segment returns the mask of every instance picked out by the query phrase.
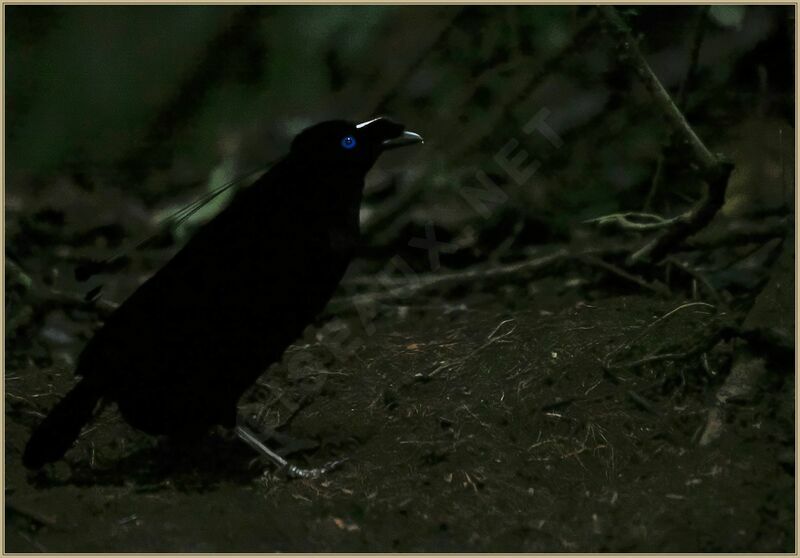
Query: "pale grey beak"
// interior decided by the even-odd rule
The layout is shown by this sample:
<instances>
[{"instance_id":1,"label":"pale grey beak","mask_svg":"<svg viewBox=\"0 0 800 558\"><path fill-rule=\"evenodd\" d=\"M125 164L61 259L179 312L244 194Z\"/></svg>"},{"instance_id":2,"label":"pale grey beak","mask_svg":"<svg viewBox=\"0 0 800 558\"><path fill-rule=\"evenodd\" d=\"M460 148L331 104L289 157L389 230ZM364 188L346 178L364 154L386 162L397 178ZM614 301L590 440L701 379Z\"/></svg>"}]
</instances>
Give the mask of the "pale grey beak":
<instances>
[{"instance_id":1,"label":"pale grey beak","mask_svg":"<svg viewBox=\"0 0 800 558\"><path fill-rule=\"evenodd\" d=\"M396 148L425 142L419 134L405 130L402 134L395 138L383 141L381 145L383 150L395 149Z\"/></svg>"}]
</instances>

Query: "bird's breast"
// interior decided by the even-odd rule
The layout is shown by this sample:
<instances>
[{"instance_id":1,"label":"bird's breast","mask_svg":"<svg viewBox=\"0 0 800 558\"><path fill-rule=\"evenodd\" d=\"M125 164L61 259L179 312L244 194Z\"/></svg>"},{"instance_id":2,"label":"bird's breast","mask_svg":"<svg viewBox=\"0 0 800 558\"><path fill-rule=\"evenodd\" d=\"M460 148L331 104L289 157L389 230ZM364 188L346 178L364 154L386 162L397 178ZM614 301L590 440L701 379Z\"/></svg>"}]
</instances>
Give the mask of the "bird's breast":
<instances>
[{"instance_id":1,"label":"bird's breast","mask_svg":"<svg viewBox=\"0 0 800 558\"><path fill-rule=\"evenodd\" d=\"M344 224L337 226L332 226L327 232L327 245L332 254L349 260L355 252L359 237L357 222L355 225Z\"/></svg>"}]
</instances>

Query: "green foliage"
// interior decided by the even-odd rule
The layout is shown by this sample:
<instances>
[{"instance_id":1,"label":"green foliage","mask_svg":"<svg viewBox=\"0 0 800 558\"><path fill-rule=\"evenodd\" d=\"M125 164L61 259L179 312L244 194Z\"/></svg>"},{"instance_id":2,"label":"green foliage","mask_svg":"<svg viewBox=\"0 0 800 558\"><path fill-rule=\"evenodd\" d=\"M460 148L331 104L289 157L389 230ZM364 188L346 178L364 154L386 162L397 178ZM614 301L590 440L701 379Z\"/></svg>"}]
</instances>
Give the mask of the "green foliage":
<instances>
[{"instance_id":1,"label":"green foliage","mask_svg":"<svg viewBox=\"0 0 800 558\"><path fill-rule=\"evenodd\" d=\"M11 166L37 172L52 171L65 162L84 159L107 161L119 157L144 133L155 111L173 94L182 77L188 72L206 42L224 22L224 12L212 7L198 6L188 9L171 6L152 8L128 6L124 7L61 7L57 15L58 27L25 42L8 41L7 54L7 78L9 99L22 100L27 110L9 112L9 161ZM7 25L13 27L36 7L20 7L10 10Z\"/></svg>"},{"instance_id":2,"label":"green foliage","mask_svg":"<svg viewBox=\"0 0 800 558\"><path fill-rule=\"evenodd\" d=\"M732 28L737 30L741 28L745 16L746 6L742 5L715 5L710 8L709 15L715 22L724 27Z\"/></svg>"},{"instance_id":3,"label":"green foliage","mask_svg":"<svg viewBox=\"0 0 800 558\"><path fill-rule=\"evenodd\" d=\"M151 204L190 195L180 189L204 181L211 188L230 177L235 159L242 168L254 168L284 153L289 137L313 121L330 117L366 117L375 106L424 133L427 147L403 162L417 180L420 199L414 200L415 218L437 218L426 200L459 198L458 192L475 168L496 169L495 154L513 137L542 168L536 185L508 185L515 197L555 221L574 222L602 211L642 204L668 130L657 120L636 80L620 71L613 49L597 24L576 41L573 34L592 8L568 6L353 6L53 6L9 6L7 12L7 153L9 190L19 192L40 181L88 174L99 187L114 185ZM752 68L742 72L738 65L787 13L774 10L716 5L710 9L708 38L720 46L700 53L702 62L690 86L687 114L699 131L727 129L713 121L754 110L758 73ZM671 93L678 90L683 79L695 11L639 7L621 9L647 52ZM565 135L565 146L559 149L522 131L527 120L545 107ZM175 232L179 236L226 203L222 196ZM768 88L783 76L773 57L761 57ZM743 33L737 32L755 18L768 22ZM133 176L117 170L134 168ZM768 94L778 104L784 97Z\"/></svg>"}]
</instances>

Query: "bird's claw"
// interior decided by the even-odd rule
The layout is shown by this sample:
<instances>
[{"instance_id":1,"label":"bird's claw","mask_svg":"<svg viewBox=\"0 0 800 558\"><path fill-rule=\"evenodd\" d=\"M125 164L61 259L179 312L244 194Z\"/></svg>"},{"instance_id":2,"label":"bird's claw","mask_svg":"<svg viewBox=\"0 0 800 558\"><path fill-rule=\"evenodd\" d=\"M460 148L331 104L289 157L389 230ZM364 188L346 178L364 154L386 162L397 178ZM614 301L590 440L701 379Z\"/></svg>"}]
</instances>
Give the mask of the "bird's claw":
<instances>
[{"instance_id":1,"label":"bird's claw","mask_svg":"<svg viewBox=\"0 0 800 558\"><path fill-rule=\"evenodd\" d=\"M336 460L329 462L318 468L302 468L288 463L284 468L288 477L294 479L316 479L338 468L349 459L345 458L344 459Z\"/></svg>"}]
</instances>

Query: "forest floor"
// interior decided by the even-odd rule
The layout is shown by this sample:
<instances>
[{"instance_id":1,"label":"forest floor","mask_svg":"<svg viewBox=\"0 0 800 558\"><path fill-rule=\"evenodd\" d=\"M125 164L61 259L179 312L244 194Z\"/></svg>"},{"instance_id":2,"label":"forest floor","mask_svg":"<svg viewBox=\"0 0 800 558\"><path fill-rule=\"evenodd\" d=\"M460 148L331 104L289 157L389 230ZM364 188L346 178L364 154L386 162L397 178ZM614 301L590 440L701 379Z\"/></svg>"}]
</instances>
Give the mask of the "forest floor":
<instances>
[{"instance_id":1,"label":"forest floor","mask_svg":"<svg viewBox=\"0 0 800 558\"><path fill-rule=\"evenodd\" d=\"M607 5L598 14L550 12L490 19L484 8L421 14L416 7L379 42L361 58L338 58L339 38L287 13L256 18L248 6L211 42L171 40L192 65L150 75L145 95L133 86L112 110L77 91L108 91L108 72L98 70L94 82L84 57L90 34L44 55L91 19L58 17L57 34L42 33L34 17L17 31L17 73L17 125L7 139L18 148L5 197L5 552L795 552L794 186L793 14L737 5L723 20L707 10L673 12L624 9L623 18ZM32 429L74 383L75 360L112 305L126 299L201 222L223 207L226 197L207 194L279 153L277 139L305 120L292 117L371 107L365 117L391 110L425 134L427 151L393 164L387 155L362 204L366 251L351 267L340 297L239 402L245 424L295 464L312 467L347 457L345 464L319 479L289 479L229 431L216 429L197 447L179 447L129 428L112 405L105 407L62 460L35 473L23 469L20 456ZM77 283L76 264L121 253L131 257L97 283ZM262 77L224 65L220 52L251 64L265 47L264 60L301 56L302 64L272 64ZM331 92L314 101L290 91L309 89L308 65L315 57L330 76ZM40 68L62 68L71 96L38 95ZM602 221L640 207L665 211L615 229ZM297 24L321 39L294 53ZM384 278L412 294L375 293ZM494 22L472 51L475 22ZM664 254L632 259L644 246L657 246ZM354 293L375 297L367 307L351 305ZM421 234L447 249L420 249ZM55 136L52 115L69 115ZM365 42L370 21L358 19L359 34ZM518 176L541 167L533 185ZM146 29L170 29L168 17ZM295 84L285 68L303 68ZM663 91L680 91L674 104Z\"/></svg>"},{"instance_id":2,"label":"forest floor","mask_svg":"<svg viewBox=\"0 0 800 558\"><path fill-rule=\"evenodd\" d=\"M362 331L356 318L347 323L360 339L354 349L332 356L324 329L313 329L285 355L306 350L325 366L315 376L292 378L283 364L274 366L243 399L241 409L265 434L272 423L294 463L315 466L343 456L350 460L320 480L288 480L227 431L212 432L203 446L175 462L172 449L128 427L111 407L105 410L62 461L35 475L24 470L19 458L31 428L73 381L68 365L37 366L34 359L16 359L6 371L6 552L594 552L792 552L794 545L794 379L791 374L764 374L757 395L728 405L724 428L714 443L699 444L721 377L714 363L731 355L710 355L707 368L696 362L669 362L609 372L600 364L609 353L633 342L653 345L655 338L691 338L710 311L702 305L688 306L667 319L655 322L687 301L632 294L587 292L551 277L528 285L528 295L472 293L455 305L431 297L387 308ZM75 337L62 351L76 355L82 343Z\"/></svg>"}]
</instances>

